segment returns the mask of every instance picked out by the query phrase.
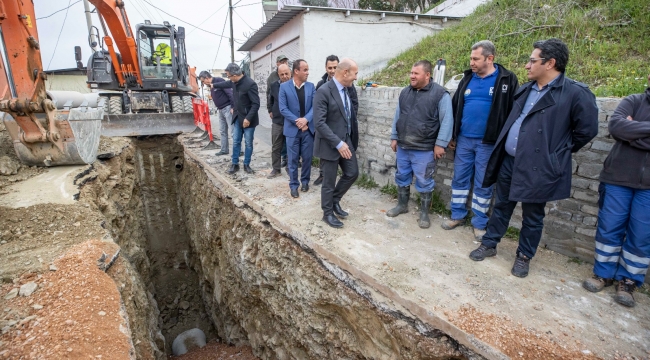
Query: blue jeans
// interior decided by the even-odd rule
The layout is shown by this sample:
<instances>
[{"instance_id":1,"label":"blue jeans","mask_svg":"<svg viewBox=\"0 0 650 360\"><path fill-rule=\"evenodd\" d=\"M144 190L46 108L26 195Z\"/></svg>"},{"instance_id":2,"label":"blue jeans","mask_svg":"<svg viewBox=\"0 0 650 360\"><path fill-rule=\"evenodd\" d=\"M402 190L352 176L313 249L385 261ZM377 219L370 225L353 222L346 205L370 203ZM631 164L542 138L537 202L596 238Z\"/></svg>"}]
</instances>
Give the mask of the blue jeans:
<instances>
[{"instance_id":1,"label":"blue jeans","mask_svg":"<svg viewBox=\"0 0 650 360\"><path fill-rule=\"evenodd\" d=\"M421 193L432 192L434 188L435 183L433 179L436 163L434 159L434 155L433 150L413 150L403 149L398 146L396 155L397 163L397 170L395 176L396 185L401 187L408 186L412 183L413 175L416 178L415 187L417 191Z\"/></svg>"},{"instance_id":2,"label":"blue jeans","mask_svg":"<svg viewBox=\"0 0 650 360\"><path fill-rule=\"evenodd\" d=\"M509 223L517 202L509 200L509 196L511 184L514 161L514 157L506 155L500 168L496 186L496 199L493 211L487 225L486 232L482 239L482 244L490 248L495 248L507 231ZM516 253L522 253L529 258L533 258L535 254L542 236L543 226L543 220L545 216L545 208L546 202L542 203L522 203L523 217L522 225L519 238L519 245Z\"/></svg>"},{"instance_id":3,"label":"blue jeans","mask_svg":"<svg viewBox=\"0 0 650 360\"><path fill-rule=\"evenodd\" d=\"M307 185L309 184L311 169L311 163L313 151L314 137L309 130L305 131L299 131L296 135L296 137L286 137L286 141L288 154L288 164L290 181L289 183L290 189L297 189L300 184ZM298 179L298 163L301 156L302 158L302 167L300 173L300 179Z\"/></svg>"},{"instance_id":4,"label":"blue jeans","mask_svg":"<svg viewBox=\"0 0 650 360\"><path fill-rule=\"evenodd\" d=\"M232 164L237 165L239 164L239 156L241 149L242 136L245 139L244 165L250 165L253 149L253 143L254 137L255 127L243 128L242 123L237 121L232 125L234 126L233 133L233 147Z\"/></svg>"},{"instance_id":5,"label":"blue jeans","mask_svg":"<svg viewBox=\"0 0 650 360\"><path fill-rule=\"evenodd\" d=\"M472 184L471 185L472 174L474 177L474 183L472 201L471 207L474 215L471 221L474 228L483 229L487 228L488 218L487 213L489 209L492 196L492 186L488 187L482 187L486 167L493 149L495 145L489 144L483 144L482 139L459 136L458 138L454 161L454 174L452 182L451 215L451 219L458 220L465 218L468 212L466 206L467 200Z\"/></svg>"},{"instance_id":6,"label":"blue jeans","mask_svg":"<svg viewBox=\"0 0 650 360\"><path fill-rule=\"evenodd\" d=\"M650 262L650 199L650 190L640 190L623 186L601 183L599 189L600 196L597 231L595 239L595 256L594 273L599 276L608 279L622 280L624 278L634 280L639 287L643 284Z\"/></svg>"}]
</instances>

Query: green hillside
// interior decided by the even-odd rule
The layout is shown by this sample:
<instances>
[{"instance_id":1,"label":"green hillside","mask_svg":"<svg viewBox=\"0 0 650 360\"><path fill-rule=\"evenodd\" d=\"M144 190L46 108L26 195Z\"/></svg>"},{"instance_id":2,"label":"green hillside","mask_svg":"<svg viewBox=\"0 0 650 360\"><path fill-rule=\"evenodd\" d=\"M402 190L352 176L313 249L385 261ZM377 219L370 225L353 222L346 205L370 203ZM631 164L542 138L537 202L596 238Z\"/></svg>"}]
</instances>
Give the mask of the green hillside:
<instances>
[{"instance_id":1,"label":"green hillside","mask_svg":"<svg viewBox=\"0 0 650 360\"><path fill-rule=\"evenodd\" d=\"M589 85L597 96L622 96L642 92L647 86L647 77L650 70L650 0L494 0L482 6L456 26L424 39L418 44L390 61L384 70L365 79L391 86L404 86L408 84L408 74L413 63L421 59L434 60L441 57L447 60L446 80L468 68L471 45L479 40L488 39L494 42L497 50L496 61L515 72L521 83L527 81L524 66L532 51L532 42L556 36L566 42L570 50L569 64L566 72L568 76Z\"/></svg>"}]
</instances>

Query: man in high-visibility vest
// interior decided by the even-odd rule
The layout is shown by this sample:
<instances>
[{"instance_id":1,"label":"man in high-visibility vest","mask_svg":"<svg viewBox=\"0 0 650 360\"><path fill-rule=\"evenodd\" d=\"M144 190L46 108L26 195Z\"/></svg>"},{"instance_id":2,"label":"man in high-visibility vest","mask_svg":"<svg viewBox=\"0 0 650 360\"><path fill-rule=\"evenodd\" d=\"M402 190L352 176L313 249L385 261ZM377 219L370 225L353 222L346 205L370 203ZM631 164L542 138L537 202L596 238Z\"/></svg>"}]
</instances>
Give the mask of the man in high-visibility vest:
<instances>
[{"instance_id":1,"label":"man in high-visibility vest","mask_svg":"<svg viewBox=\"0 0 650 360\"><path fill-rule=\"evenodd\" d=\"M157 45L156 50L154 53L153 59L155 64L157 64L157 58L160 57L160 64L163 65L167 65L171 66L172 64L171 52L171 48L168 44L164 43L161 43Z\"/></svg>"}]
</instances>

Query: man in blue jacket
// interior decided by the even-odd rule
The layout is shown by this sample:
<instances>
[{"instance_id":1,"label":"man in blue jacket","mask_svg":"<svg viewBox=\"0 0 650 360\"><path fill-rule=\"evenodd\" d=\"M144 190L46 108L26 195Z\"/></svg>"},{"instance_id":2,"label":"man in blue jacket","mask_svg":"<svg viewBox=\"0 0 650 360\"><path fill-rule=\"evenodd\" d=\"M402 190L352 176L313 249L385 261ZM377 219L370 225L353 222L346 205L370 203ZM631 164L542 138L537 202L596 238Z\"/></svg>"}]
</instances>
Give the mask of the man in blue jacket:
<instances>
[{"instance_id":1,"label":"man in blue jacket","mask_svg":"<svg viewBox=\"0 0 650 360\"><path fill-rule=\"evenodd\" d=\"M570 197L572 172L571 156L595 137L598 131L598 111L594 95L586 85L566 77L564 73L569 59L569 49L560 39L553 39L533 43L534 49L525 67L531 81L521 86L515 95L513 108L498 138L487 166L483 186L490 186L496 182L496 202L480 246L468 256L477 262L496 255L496 247L506 232L513 212L518 202L522 202L523 218L515 260L511 273L519 278L528 276L530 261L535 254L542 235L546 202Z\"/></svg>"},{"instance_id":2,"label":"man in blue jacket","mask_svg":"<svg viewBox=\"0 0 650 360\"><path fill-rule=\"evenodd\" d=\"M281 84L279 96L280 111L284 119L284 134L286 138L290 181L289 183L291 196L295 198L299 197L298 186L302 184L301 191L305 192L309 190L309 183L311 172L311 164L313 152L314 138L313 110L312 108L315 91L314 85L307 81L309 70L307 62L301 58L293 62L293 80ZM298 161L302 156L302 165L300 180L298 176Z\"/></svg>"},{"instance_id":3,"label":"man in blue jacket","mask_svg":"<svg viewBox=\"0 0 650 360\"><path fill-rule=\"evenodd\" d=\"M610 134L616 141L604 163L603 169L600 175L598 224L595 240L595 261L593 271L593 277L584 281L583 285L588 291L597 292L618 281L614 300L623 305L631 307L636 304L632 294L636 288L644 283L650 262L650 185L650 75L649 86L643 94L634 94L623 99L609 120L608 125Z\"/></svg>"},{"instance_id":4,"label":"man in blue jacket","mask_svg":"<svg viewBox=\"0 0 650 360\"><path fill-rule=\"evenodd\" d=\"M487 215L492 197L493 187L482 187L487 164L497 138L512 108L514 95L518 87L518 81L516 75L499 64L494 63L495 45L486 39L473 45L470 57L470 69L465 72L452 100L455 121L453 137L456 141L456 150L454 160L454 173L452 183L451 218L442 223L442 229L450 230L464 223L468 212L466 205L471 190L472 191L471 208L474 215L471 219L475 238L480 242L489 221ZM472 176L475 184L472 189Z\"/></svg>"},{"instance_id":5,"label":"man in blue jacket","mask_svg":"<svg viewBox=\"0 0 650 360\"><path fill-rule=\"evenodd\" d=\"M199 78L205 86L210 87L211 95L213 101L218 110L221 147L220 151L216 153L217 156L229 154L228 127L233 128L230 124L232 117L231 111L234 101L231 88L219 88L213 87L213 85L225 81L224 79L216 77L213 78L208 71L203 71L199 74Z\"/></svg>"}]
</instances>

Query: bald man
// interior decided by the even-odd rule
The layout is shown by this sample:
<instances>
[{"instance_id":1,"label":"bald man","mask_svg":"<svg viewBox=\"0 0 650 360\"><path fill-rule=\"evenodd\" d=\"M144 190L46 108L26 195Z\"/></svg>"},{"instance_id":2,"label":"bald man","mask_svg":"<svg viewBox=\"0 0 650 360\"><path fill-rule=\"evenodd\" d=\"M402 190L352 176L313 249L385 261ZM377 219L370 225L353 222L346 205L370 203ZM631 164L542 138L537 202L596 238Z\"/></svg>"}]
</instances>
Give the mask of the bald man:
<instances>
[{"instance_id":1,"label":"bald man","mask_svg":"<svg viewBox=\"0 0 650 360\"><path fill-rule=\"evenodd\" d=\"M285 82L291 79L291 70L287 64L279 64L277 72L279 80L275 81L270 84L267 105L267 109L272 120L272 170L267 177L270 179L279 176L281 173L282 162L286 162L287 151L286 146L286 140L283 132L284 118L280 111L279 94L280 84Z\"/></svg>"},{"instance_id":2,"label":"bald man","mask_svg":"<svg viewBox=\"0 0 650 360\"><path fill-rule=\"evenodd\" d=\"M322 165L323 179L321 194L321 205L324 215L322 220L330 226L336 228L340 228L344 225L339 219L344 219L349 215L341 208L340 201L358 177L358 167L355 150L351 139L356 136L356 126L354 126L353 106L349 94L348 87L352 86L357 78L358 68L357 64L351 59L343 59L338 65L332 80L320 87L314 98L313 117L315 129L314 155L319 157ZM336 180L338 167L340 167L343 173L337 184Z\"/></svg>"}]
</instances>

